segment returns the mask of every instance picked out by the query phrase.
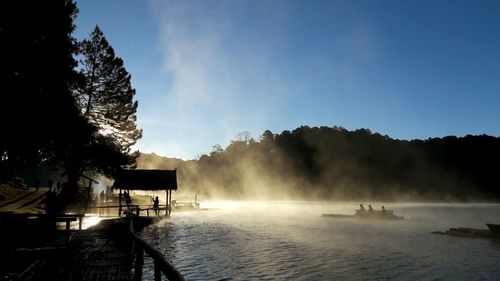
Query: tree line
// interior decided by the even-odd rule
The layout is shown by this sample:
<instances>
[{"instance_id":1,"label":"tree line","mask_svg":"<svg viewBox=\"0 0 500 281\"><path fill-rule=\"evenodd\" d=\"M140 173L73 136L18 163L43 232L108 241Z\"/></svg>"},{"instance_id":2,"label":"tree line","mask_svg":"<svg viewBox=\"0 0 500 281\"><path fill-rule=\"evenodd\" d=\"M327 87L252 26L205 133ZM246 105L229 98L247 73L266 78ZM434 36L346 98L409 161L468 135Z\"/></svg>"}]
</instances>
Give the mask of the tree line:
<instances>
[{"instance_id":1,"label":"tree line","mask_svg":"<svg viewBox=\"0 0 500 281\"><path fill-rule=\"evenodd\" d=\"M101 173L111 177L121 167L134 165L138 152L131 152L131 146L141 137L142 131L136 127L137 101L134 101L135 90L131 86L131 77L97 25L88 38L80 42L73 37L78 9L74 1L62 0L46 1L2 1L0 5L0 90L2 94L2 108L0 112L0 182L8 181L27 168L43 165L63 170L68 179L68 185L75 187L82 173L86 171Z\"/></svg>"},{"instance_id":2,"label":"tree line","mask_svg":"<svg viewBox=\"0 0 500 281\"><path fill-rule=\"evenodd\" d=\"M349 200L417 200L462 201L479 200L498 201L500 192L500 138L485 135L457 137L453 136L423 140L399 140L364 129L350 131L340 127L313 127L303 126L291 131L284 131L278 134L266 131L256 140L242 133L225 148L217 144L211 153L203 155L197 160L185 161L161 157L153 154L142 154L137 161L138 167L178 168L179 182L182 188L200 192L210 196L223 196L227 198L268 197L274 199L287 198L302 199Z\"/></svg>"}]
</instances>

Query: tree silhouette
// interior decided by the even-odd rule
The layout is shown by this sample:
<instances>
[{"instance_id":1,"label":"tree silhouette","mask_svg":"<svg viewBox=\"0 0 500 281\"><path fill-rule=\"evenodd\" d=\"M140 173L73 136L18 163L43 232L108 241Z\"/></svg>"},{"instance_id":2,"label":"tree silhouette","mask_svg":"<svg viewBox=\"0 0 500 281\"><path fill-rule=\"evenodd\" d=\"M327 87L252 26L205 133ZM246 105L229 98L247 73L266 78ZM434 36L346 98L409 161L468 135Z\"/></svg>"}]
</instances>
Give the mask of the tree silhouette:
<instances>
[{"instance_id":1,"label":"tree silhouette","mask_svg":"<svg viewBox=\"0 0 500 281\"><path fill-rule=\"evenodd\" d=\"M370 200L498 200L500 193L500 138L485 135L458 137L450 136L425 140L398 140L364 129L349 131L341 127L313 127L303 126L291 131L284 131L279 134L274 134L270 131L265 131L257 142L251 141L247 144L244 138L237 136L240 140L234 140L224 149L218 146L208 155L204 155L197 161L175 161L155 156L141 155L137 166L142 167L155 163L163 167L176 167L181 171L179 180L186 186L207 194L224 194L232 198L251 196L266 190L278 200L284 195L294 195L301 199ZM273 193L277 188L281 193Z\"/></svg>"},{"instance_id":2,"label":"tree silhouette","mask_svg":"<svg viewBox=\"0 0 500 281\"><path fill-rule=\"evenodd\" d=\"M82 139L70 137L81 130L82 126L86 126L79 113L70 89L76 80L75 61L73 54L76 49L75 39L70 35L74 29L74 21L77 10L76 6L72 1L57 0L53 1L0 1L0 91L2 94L2 108L0 112L0 129L2 133L0 140L0 175L5 180L14 171L41 161L60 160L62 156L59 152Z\"/></svg>"},{"instance_id":3,"label":"tree silhouette","mask_svg":"<svg viewBox=\"0 0 500 281\"><path fill-rule=\"evenodd\" d=\"M0 110L0 181L7 181L16 173L40 164L62 168L65 172L72 187L76 187L82 171L95 171L111 176L122 166L133 164L138 153L129 154L130 147L142 134L135 126L137 103L132 100L135 92L130 85L130 75L124 70L122 60L115 57L113 51L97 26L91 39L82 43L82 62L79 74L76 70L78 65L74 57L78 51L79 47L72 35L77 8L73 1L63 0L52 1L0 1L0 91L2 95L2 110Z\"/></svg>"},{"instance_id":4,"label":"tree silhouette","mask_svg":"<svg viewBox=\"0 0 500 281\"><path fill-rule=\"evenodd\" d=\"M124 68L122 59L116 57L113 49L98 26L96 26L89 39L81 42L80 47L81 56L80 65L81 68L80 73L84 76L84 81L81 86L77 88L76 95L82 112L89 122L98 128L100 134L104 136L111 136L115 141L115 145L122 153L130 153L130 148L142 136L142 131L136 127L136 113L138 102L133 100L136 91L131 86L131 76Z\"/></svg>"},{"instance_id":5,"label":"tree silhouette","mask_svg":"<svg viewBox=\"0 0 500 281\"><path fill-rule=\"evenodd\" d=\"M237 138L237 142L238 141L244 142L247 146L249 144L251 139L252 139L251 133L247 131L241 131L243 132L239 132L236 137Z\"/></svg>"}]
</instances>

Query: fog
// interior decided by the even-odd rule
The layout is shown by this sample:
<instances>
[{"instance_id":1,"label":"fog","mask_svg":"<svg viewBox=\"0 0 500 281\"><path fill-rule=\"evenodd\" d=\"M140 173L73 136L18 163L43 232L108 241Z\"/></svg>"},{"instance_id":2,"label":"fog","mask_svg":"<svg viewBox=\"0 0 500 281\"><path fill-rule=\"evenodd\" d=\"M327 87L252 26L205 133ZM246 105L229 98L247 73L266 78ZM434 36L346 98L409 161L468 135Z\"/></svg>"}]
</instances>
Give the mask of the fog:
<instances>
[{"instance_id":1,"label":"fog","mask_svg":"<svg viewBox=\"0 0 500 281\"><path fill-rule=\"evenodd\" d=\"M178 196L193 196L197 193L205 199L294 200L362 201L421 202L477 202L494 200L499 192L497 179L493 170L496 166L491 164L498 153L499 138L482 136L451 137L408 141L396 140L364 129L348 131L340 127L329 127L312 128L305 126L292 131L285 131L277 135L267 130L256 141L246 132L240 133L225 149L216 144L210 153L201 156L196 160L183 160L164 157L153 154L141 154L137 161L137 167L144 169L178 169Z\"/></svg>"},{"instance_id":2,"label":"fog","mask_svg":"<svg viewBox=\"0 0 500 281\"><path fill-rule=\"evenodd\" d=\"M431 232L460 226L479 228L485 228L484 223L495 221L500 214L499 204L412 204L385 202L373 205L378 210L381 204L401 215L405 216L405 220L376 220L321 218L321 213L334 213L353 214L359 204L350 202L268 201L202 201L202 208L217 208L209 211L174 212L171 218L145 230L141 235L159 247L170 261L190 280L224 279L247 280L328 280L334 278L338 280L420 280L432 279L447 280L495 280L500 272L496 265L500 256L499 245L489 240L461 238L431 234Z\"/></svg>"}]
</instances>

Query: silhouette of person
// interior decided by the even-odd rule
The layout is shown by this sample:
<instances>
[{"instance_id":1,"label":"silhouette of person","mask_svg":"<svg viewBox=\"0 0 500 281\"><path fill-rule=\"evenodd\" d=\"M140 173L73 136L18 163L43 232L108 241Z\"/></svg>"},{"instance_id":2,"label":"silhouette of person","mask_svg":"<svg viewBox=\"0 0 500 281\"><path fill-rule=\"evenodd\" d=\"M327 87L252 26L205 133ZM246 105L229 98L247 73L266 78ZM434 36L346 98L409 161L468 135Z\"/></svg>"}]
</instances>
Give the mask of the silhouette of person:
<instances>
[{"instance_id":1,"label":"silhouette of person","mask_svg":"<svg viewBox=\"0 0 500 281\"><path fill-rule=\"evenodd\" d=\"M359 204L359 210L356 210L356 215L365 215L366 213L365 205L364 207L363 204Z\"/></svg>"},{"instance_id":2,"label":"silhouette of person","mask_svg":"<svg viewBox=\"0 0 500 281\"><path fill-rule=\"evenodd\" d=\"M155 213L158 217L159 213L159 199L157 195L153 200L153 207L155 211Z\"/></svg>"},{"instance_id":3,"label":"silhouette of person","mask_svg":"<svg viewBox=\"0 0 500 281\"><path fill-rule=\"evenodd\" d=\"M368 213L372 215L374 214L374 210L371 205L368 205Z\"/></svg>"},{"instance_id":4,"label":"silhouette of person","mask_svg":"<svg viewBox=\"0 0 500 281\"><path fill-rule=\"evenodd\" d=\"M55 208L55 192L52 191L52 189L49 189L46 194L46 206L47 212L52 212Z\"/></svg>"},{"instance_id":5,"label":"silhouette of person","mask_svg":"<svg viewBox=\"0 0 500 281\"><path fill-rule=\"evenodd\" d=\"M360 204L360 208L361 209L357 210L357 213L361 214L365 214L366 213L366 209L364 208L363 204Z\"/></svg>"},{"instance_id":6,"label":"silhouette of person","mask_svg":"<svg viewBox=\"0 0 500 281\"><path fill-rule=\"evenodd\" d=\"M105 200L105 195L104 191L101 191L100 196L100 202L104 202Z\"/></svg>"},{"instance_id":7,"label":"silhouette of person","mask_svg":"<svg viewBox=\"0 0 500 281\"><path fill-rule=\"evenodd\" d=\"M132 203L131 198L128 192L126 191L125 190L123 196L127 205L128 206Z\"/></svg>"}]
</instances>

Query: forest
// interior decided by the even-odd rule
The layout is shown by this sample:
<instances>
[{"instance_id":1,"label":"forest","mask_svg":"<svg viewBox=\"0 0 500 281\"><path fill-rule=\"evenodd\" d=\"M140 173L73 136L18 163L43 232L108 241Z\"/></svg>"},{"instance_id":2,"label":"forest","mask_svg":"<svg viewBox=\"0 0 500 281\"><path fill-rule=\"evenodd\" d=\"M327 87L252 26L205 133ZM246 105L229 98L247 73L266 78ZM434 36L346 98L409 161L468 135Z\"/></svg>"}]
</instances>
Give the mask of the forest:
<instances>
[{"instance_id":1,"label":"forest","mask_svg":"<svg viewBox=\"0 0 500 281\"><path fill-rule=\"evenodd\" d=\"M467 135L463 137L450 136L420 140L399 140L364 129L350 131L340 127L313 127L303 126L291 131L287 130L275 135L267 129L256 141L248 132L241 133L225 148L215 145L210 153L188 161L163 157L153 154L141 154L137 161L138 168L178 169L180 187L193 193L198 192L207 197L233 199L254 198L318 200L340 200L419 201L498 201L500 193L500 138L486 135Z\"/></svg>"}]
</instances>

